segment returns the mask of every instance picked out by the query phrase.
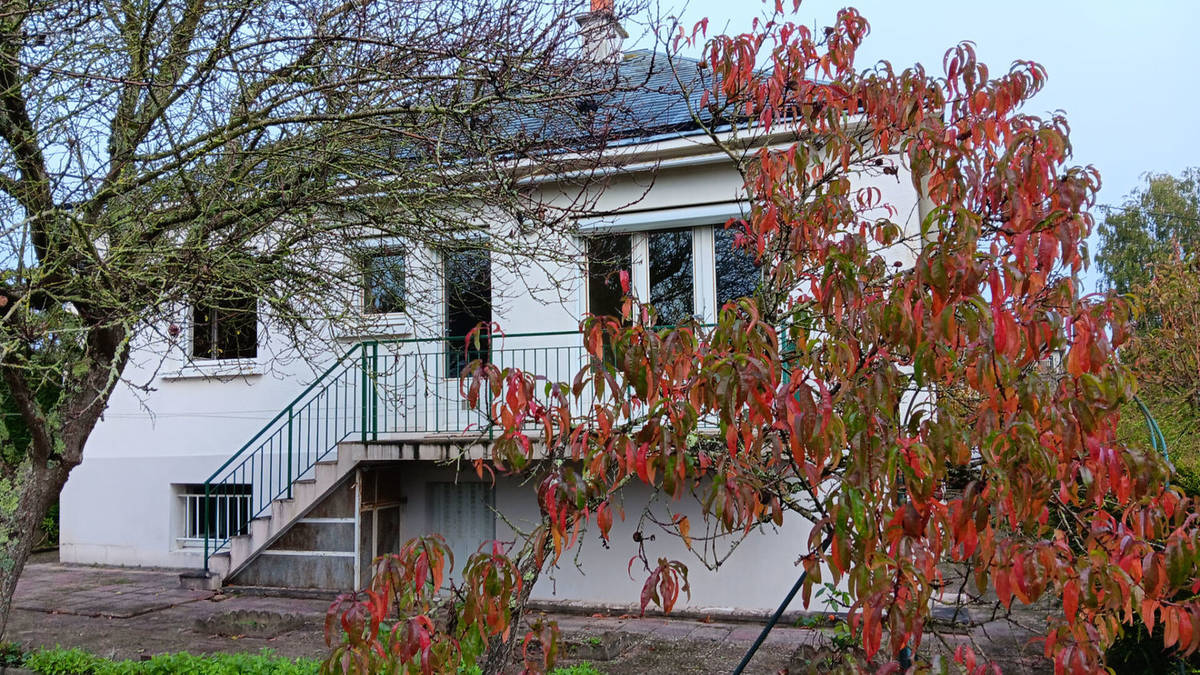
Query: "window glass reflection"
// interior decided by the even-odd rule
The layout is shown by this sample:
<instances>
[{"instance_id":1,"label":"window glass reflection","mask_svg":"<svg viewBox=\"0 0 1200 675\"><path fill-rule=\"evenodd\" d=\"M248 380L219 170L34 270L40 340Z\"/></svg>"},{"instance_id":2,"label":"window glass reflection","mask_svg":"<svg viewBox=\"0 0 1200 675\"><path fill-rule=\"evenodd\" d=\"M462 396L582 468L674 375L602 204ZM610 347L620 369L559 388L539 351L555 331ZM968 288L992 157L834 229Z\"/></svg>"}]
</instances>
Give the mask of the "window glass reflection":
<instances>
[{"instance_id":1,"label":"window glass reflection","mask_svg":"<svg viewBox=\"0 0 1200 675\"><path fill-rule=\"evenodd\" d=\"M753 295L761 280L761 272L753 254L744 248L735 246L735 240L739 229L716 226L714 230L714 250L716 281L716 307L718 311L727 302Z\"/></svg>"},{"instance_id":2,"label":"window glass reflection","mask_svg":"<svg viewBox=\"0 0 1200 675\"><path fill-rule=\"evenodd\" d=\"M649 277L650 287L649 300L658 312L659 325L675 325L686 321L694 315L693 290L693 257L692 234L691 229L677 229L652 232L649 236Z\"/></svg>"}]
</instances>

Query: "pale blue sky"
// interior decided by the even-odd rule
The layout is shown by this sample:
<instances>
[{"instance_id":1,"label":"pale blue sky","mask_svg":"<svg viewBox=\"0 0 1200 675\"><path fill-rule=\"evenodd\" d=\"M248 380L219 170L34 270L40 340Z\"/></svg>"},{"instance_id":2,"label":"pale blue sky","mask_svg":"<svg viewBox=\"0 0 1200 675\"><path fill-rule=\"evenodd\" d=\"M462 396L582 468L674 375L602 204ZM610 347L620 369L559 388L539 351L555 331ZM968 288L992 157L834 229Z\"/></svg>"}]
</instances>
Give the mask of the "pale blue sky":
<instances>
[{"instance_id":1,"label":"pale blue sky","mask_svg":"<svg viewBox=\"0 0 1200 675\"><path fill-rule=\"evenodd\" d=\"M944 51L965 39L976 43L978 58L996 72L1005 71L1014 59L1030 59L1043 64L1048 72L1048 84L1025 110L1039 114L1062 109L1071 124L1075 163L1095 165L1103 178L1099 202L1119 206L1146 171L1176 173L1191 165L1200 165L1200 20L1200 0L1144 0L1137 2L1062 0L1008 0L985 2L966 0L810 0L803 3L797 18L807 25L820 27L830 24L840 8L854 5L872 25L860 54L862 68L884 58L899 69L920 61L932 73L940 73ZM764 9L759 0L692 0L681 13L689 24L708 16L711 31L744 32ZM1096 283L1094 268L1085 276L1090 286ZM661 0L665 7L676 3Z\"/></svg>"}]
</instances>

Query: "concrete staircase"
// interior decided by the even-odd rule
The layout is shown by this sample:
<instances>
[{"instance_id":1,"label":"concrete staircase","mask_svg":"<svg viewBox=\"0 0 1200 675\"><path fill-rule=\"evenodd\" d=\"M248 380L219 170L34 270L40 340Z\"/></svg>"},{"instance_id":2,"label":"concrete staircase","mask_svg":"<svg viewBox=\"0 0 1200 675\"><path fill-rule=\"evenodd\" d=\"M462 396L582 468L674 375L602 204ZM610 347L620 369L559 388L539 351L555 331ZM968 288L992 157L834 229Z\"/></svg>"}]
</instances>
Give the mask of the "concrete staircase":
<instances>
[{"instance_id":1,"label":"concrete staircase","mask_svg":"<svg viewBox=\"0 0 1200 675\"><path fill-rule=\"evenodd\" d=\"M274 499L261 516L250 519L246 534L234 535L224 549L209 558L209 573L189 572L180 575L185 587L217 589L224 585L237 585L348 590L357 584L355 521L357 516L354 492L355 471L361 464L381 464L405 461L445 461L455 457L473 458L483 455L484 447L479 438L457 435L406 437L396 435L369 442L341 442L330 456L315 463L311 472L292 483L292 497Z\"/></svg>"},{"instance_id":2,"label":"concrete staircase","mask_svg":"<svg viewBox=\"0 0 1200 675\"><path fill-rule=\"evenodd\" d=\"M349 548L339 547L331 551L327 542L320 548L312 548L311 543L302 541L284 542L285 536L338 489L353 481L354 470L360 463L368 461L395 461L400 459L402 446L397 444L344 442L340 444L333 456L315 463L311 476L293 481L291 498L276 498L264 514L250 521L247 533L232 537L227 549L213 555L209 562L210 573L219 579L218 584L235 579L250 567L264 552L271 551L277 554L289 554L299 557L311 554L347 553L353 557L354 543L352 537L348 542ZM339 512L334 518L347 520L353 524L354 512ZM320 523L335 524L328 515L305 523L311 525ZM289 548L278 548L279 543L291 544Z\"/></svg>"}]
</instances>

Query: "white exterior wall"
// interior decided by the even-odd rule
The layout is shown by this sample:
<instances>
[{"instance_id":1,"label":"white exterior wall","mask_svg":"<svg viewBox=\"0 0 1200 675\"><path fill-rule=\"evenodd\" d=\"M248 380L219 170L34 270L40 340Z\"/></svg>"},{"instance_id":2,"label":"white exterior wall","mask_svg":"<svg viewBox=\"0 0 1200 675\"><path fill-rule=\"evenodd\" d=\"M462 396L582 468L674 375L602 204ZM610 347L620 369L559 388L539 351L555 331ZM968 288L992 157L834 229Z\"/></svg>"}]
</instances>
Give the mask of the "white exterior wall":
<instances>
[{"instance_id":1,"label":"white exterior wall","mask_svg":"<svg viewBox=\"0 0 1200 675\"><path fill-rule=\"evenodd\" d=\"M181 367L178 353L164 357L156 349L135 350L125 380L150 386L150 393L119 385L104 417L88 443L83 464L74 470L62 496L61 557L65 562L157 566L201 566L201 554L195 549L181 549L176 542L180 518L172 484L201 483L307 386L335 355L329 351L309 355L309 362L295 357L295 350L272 336L255 362L242 364L248 374L218 379L203 379L200 369ZM590 227L616 226L629 231L707 223L719 225L737 212L741 178L727 165L689 159L665 162L654 177L647 173L611 176L596 205L598 211L626 208L631 212L585 224ZM693 597L688 608L772 609L799 573L793 563L807 549L808 525L792 517L781 533L753 534L734 554L729 564L743 571L712 581L677 539L659 535L646 549L652 562L660 556L687 561L692 569ZM579 266L524 266L525 283L517 283L505 265L495 265L493 275L493 316L506 333L574 330L587 306ZM584 544L584 571L576 570L573 556L537 586L534 597L602 603L635 603L645 575L626 576L626 565L635 551L631 537L636 525L629 521L614 525L611 550L602 549L593 532ZM408 268L410 304L421 302L430 323L414 327L405 319L393 324L393 335L437 336L441 333L440 290L435 283L426 289L437 256L423 255ZM918 198L904 170L898 176L865 177L861 184L877 186L910 232L918 222ZM712 317L711 237L699 237L696 250L697 308L707 320ZM517 520L537 515L532 489L501 481L496 491L499 510ZM640 487L626 492L626 513L634 519L649 491ZM406 513L414 528L421 528L424 498L413 494ZM670 505L689 515L695 534L704 530L696 503ZM645 281L635 247L635 287L645 289ZM527 339L521 346L552 345L562 338ZM911 263L911 255L897 250L892 257ZM412 490L420 490L420 480L414 475ZM562 247L579 246L578 242L563 241Z\"/></svg>"}]
</instances>

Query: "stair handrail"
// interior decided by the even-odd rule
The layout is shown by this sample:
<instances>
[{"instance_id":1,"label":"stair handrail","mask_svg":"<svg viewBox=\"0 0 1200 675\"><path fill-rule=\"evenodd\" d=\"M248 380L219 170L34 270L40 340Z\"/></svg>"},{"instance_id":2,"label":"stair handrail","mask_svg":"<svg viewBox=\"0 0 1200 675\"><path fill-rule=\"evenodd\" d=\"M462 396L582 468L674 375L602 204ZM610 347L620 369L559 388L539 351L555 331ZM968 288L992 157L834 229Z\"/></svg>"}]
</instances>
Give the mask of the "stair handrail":
<instances>
[{"instance_id":1,"label":"stair handrail","mask_svg":"<svg viewBox=\"0 0 1200 675\"><path fill-rule=\"evenodd\" d=\"M226 470L253 448L257 449L255 445L275 424L294 411L295 407L299 404L320 385L328 386L326 379L338 369L364 349L365 342L360 342L355 344L324 371L300 393L296 396L271 419L266 423L244 444L204 481L204 509L209 508L211 487ZM210 540L215 539L210 532L209 521L206 513L204 523L204 570L208 573L210 558L231 539L232 535L227 536L225 541L210 550ZM253 518L257 514L249 514L248 521Z\"/></svg>"}]
</instances>

